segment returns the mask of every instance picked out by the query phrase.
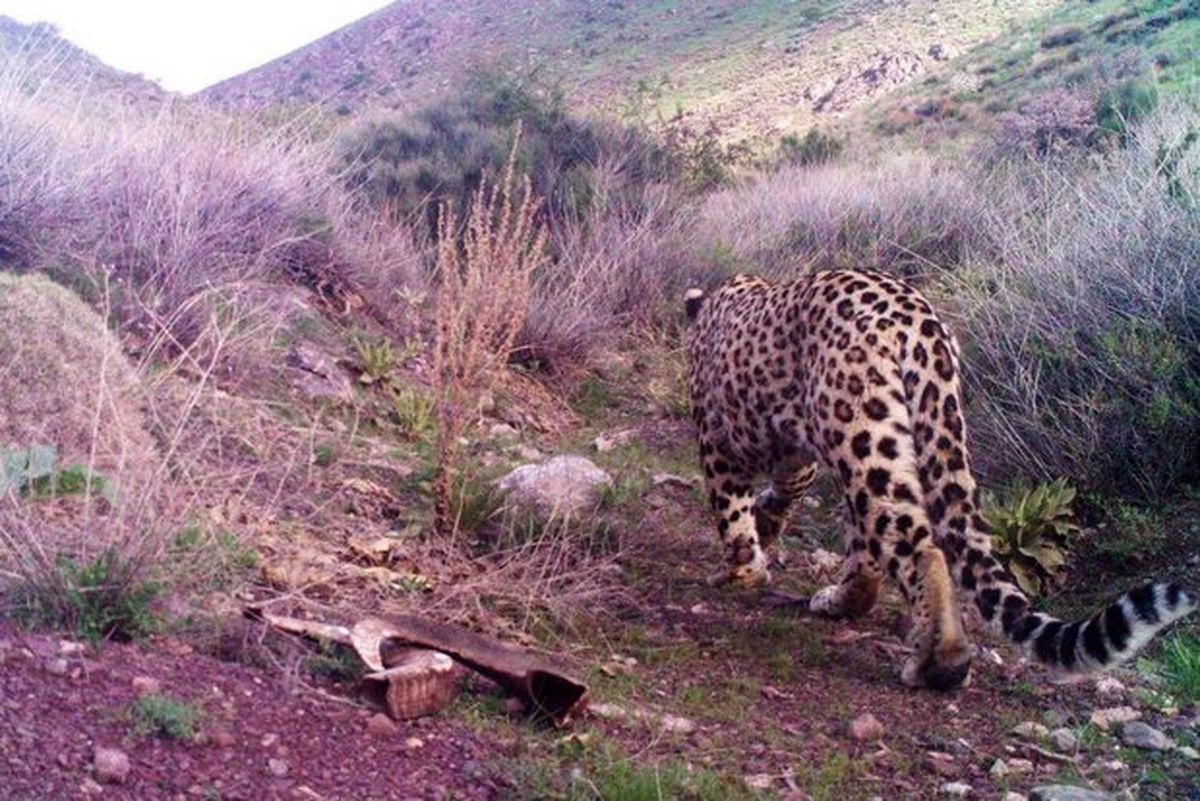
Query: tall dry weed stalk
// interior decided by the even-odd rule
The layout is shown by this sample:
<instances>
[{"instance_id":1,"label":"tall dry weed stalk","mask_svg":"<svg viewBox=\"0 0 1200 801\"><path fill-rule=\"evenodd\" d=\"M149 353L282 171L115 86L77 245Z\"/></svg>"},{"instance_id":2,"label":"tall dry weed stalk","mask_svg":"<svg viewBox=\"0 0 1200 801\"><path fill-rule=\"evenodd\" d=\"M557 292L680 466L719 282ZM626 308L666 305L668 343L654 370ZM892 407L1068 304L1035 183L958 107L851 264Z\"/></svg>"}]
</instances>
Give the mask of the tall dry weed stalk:
<instances>
[{"instance_id":1,"label":"tall dry weed stalk","mask_svg":"<svg viewBox=\"0 0 1200 801\"><path fill-rule=\"evenodd\" d=\"M515 176L515 161L520 134L520 127L499 182L485 180L469 200L459 241L460 217L446 204L441 208L438 227L434 370L437 411L436 472L434 482L434 523L438 534L449 535L457 529L457 514L452 502L456 475L459 469L459 442L486 392L495 386L508 361L525 320L531 296L534 273L547 263L547 233L539 218L540 200L533 195L528 178Z\"/></svg>"}]
</instances>

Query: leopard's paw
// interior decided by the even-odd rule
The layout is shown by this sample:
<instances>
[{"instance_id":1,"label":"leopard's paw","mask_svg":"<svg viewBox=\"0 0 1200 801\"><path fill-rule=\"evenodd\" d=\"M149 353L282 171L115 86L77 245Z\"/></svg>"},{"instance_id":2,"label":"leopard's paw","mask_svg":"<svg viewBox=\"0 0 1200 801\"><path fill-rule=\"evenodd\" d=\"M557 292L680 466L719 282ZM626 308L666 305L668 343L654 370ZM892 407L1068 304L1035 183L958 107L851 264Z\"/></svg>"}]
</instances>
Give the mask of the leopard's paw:
<instances>
[{"instance_id":1,"label":"leopard's paw","mask_svg":"<svg viewBox=\"0 0 1200 801\"><path fill-rule=\"evenodd\" d=\"M831 617L840 617L842 613L840 585L831 585L823 588L813 595L809 603L809 608L811 612Z\"/></svg>"}]
</instances>

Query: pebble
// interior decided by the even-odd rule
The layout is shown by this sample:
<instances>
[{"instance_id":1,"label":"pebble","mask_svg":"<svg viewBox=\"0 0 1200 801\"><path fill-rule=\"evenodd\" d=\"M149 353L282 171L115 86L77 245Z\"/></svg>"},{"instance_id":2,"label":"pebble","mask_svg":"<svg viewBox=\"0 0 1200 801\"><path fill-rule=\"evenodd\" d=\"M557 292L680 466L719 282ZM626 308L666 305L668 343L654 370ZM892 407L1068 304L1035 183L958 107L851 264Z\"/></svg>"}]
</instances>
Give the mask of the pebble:
<instances>
[{"instance_id":1,"label":"pebble","mask_svg":"<svg viewBox=\"0 0 1200 801\"><path fill-rule=\"evenodd\" d=\"M1108 731L1113 724L1123 724L1141 718L1141 712L1129 706L1119 706L1092 711L1089 719L1091 724L1104 731Z\"/></svg>"},{"instance_id":2,"label":"pebble","mask_svg":"<svg viewBox=\"0 0 1200 801\"><path fill-rule=\"evenodd\" d=\"M230 748L236 744L236 738L229 732L219 728L211 733L211 740L217 746L223 748Z\"/></svg>"},{"instance_id":3,"label":"pebble","mask_svg":"<svg viewBox=\"0 0 1200 801\"><path fill-rule=\"evenodd\" d=\"M1181 746L1177 748L1177 753L1186 758L1192 760L1200 760L1200 751L1190 746Z\"/></svg>"},{"instance_id":4,"label":"pebble","mask_svg":"<svg viewBox=\"0 0 1200 801\"><path fill-rule=\"evenodd\" d=\"M934 773L945 778L952 779L958 778L962 773L962 768L955 761L954 756L944 753L931 751L926 753L923 763L924 767Z\"/></svg>"},{"instance_id":5,"label":"pebble","mask_svg":"<svg viewBox=\"0 0 1200 801\"><path fill-rule=\"evenodd\" d=\"M405 739L405 747L410 750L416 750L424 747L425 743L421 738L412 736Z\"/></svg>"},{"instance_id":6,"label":"pebble","mask_svg":"<svg viewBox=\"0 0 1200 801\"><path fill-rule=\"evenodd\" d=\"M69 665L68 661L64 658L59 657L46 660L44 667L47 672L53 675L60 676L68 675Z\"/></svg>"},{"instance_id":7,"label":"pebble","mask_svg":"<svg viewBox=\"0 0 1200 801\"><path fill-rule=\"evenodd\" d=\"M93 762L96 776L99 781L105 783L123 783L127 778L131 769L131 764L128 756L122 751L110 748L96 747L93 754Z\"/></svg>"},{"instance_id":8,"label":"pebble","mask_svg":"<svg viewBox=\"0 0 1200 801\"><path fill-rule=\"evenodd\" d=\"M1121 736L1122 742L1129 746L1145 750L1165 751L1174 748L1174 742L1160 731L1140 721L1132 721L1127 723L1122 727Z\"/></svg>"},{"instance_id":9,"label":"pebble","mask_svg":"<svg viewBox=\"0 0 1200 801\"><path fill-rule=\"evenodd\" d=\"M1096 766L1101 769L1113 773L1120 773L1128 770L1128 765L1121 760L1113 759L1115 760L1101 761L1096 764Z\"/></svg>"},{"instance_id":10,"label":"pebble","mask_svg":"<svg viewBox=\"0 0 1200 801\"><path fill-rule=\"evenodd\" d=\"M881 739L884 734L884 728L881 722L871 713L864 713L853 720L850 725L850 732L853 739L862 742L872 741Z\"/></svg>"},{"instance_id":11,"label":"pebble","mask_svg":"<svg viewBox=\"0 0 1200 801\"><path fill-rule=\"evenodd\" d=\"M1079 749L1079 738L1074 732L1066 728L1058 728L1048 734L1050 742L1056 750L1066 754L1072 754Z\"/></svg>"},{"instance_id":12,"label":"pebble","mask_svg":"<svg viewBox=\"0 0 1200 801\"><path fill-rule=\"evenodd\" d=\"M1034 740L1046 738L1049 734L1049 730L1045 725L1031 721L1025 721L1012 728L1011 733L1019 737L1026 739Z\"/></svg>"},{"instance_id":13,"label":"pebble","mask_svg":"<svg viewBox=\"0 0 1200 801\"><path fill-rule=\"evenodd\" d=\"M99 795L103 793L103 787L91 778L87 778L80 784L80 793L86 796Z\"/></svg>"},{"instance_id":14,"label":"pebble","mask_svg":"<svg viewBox=\"0 0 1200 801\"><path fill-rule=\"evenodd\" d=\"M1126 691L1125 686L1118 680L1110 676L1105 676L1096 681L1095 688L1097 694L1103 697L1112 697L1123 696Z\"/></svg>"},{"instance_id":15,"label":"pebble","mask_svg":"<svg viewBox=\"0 0 1200 801\"><path fill-rule=\"evenodd\" d=\"M973 788L969 785L961 782L951 782L941 785L940 792L944 795L957 798L964 798L971 794Z\"/></svg>"},{"instance_id":16,"label":"pebble","mask_svg":"<svg viewBox=\"0 0 1200 801\"><path fill-rule=\"evenodd\" d=\"M268 770L273 776L281 778L286 776L289 772L290 768L289 764L285 761L280 759L270 758L267 765Z\"/></svg>"},{"instance_id":17,"label":"pebble","mask_svg":"<svg viewBox=\"0 0 1200 801\"><path fill-rule=\"evenodd\" d=\"M748 788L756 790L769 790L773 784L773 778L768 774L755 774L743 776L743 782Z\"/></svg>"},{"instance_id":18,"label":"pebble","mask_svg":"<svg viewBox=\"0 0 1200 801\"><path fill-rule=\"evenodd\" d=\"M397 730L396 724L386 715L382 713L377 713L368 720L366 726L366 731L373 736L380 737L389 737L395 734Z\"/></svg>"},{"instance_id":19,"label":"pebble","mask_svg":"<svg viewBox=\"0 0 1200 801\"><path fill-rule=\"evenodd\" d=\"M1029 801L1110 801L1110 796L1102 792L1080 787L1065 785L1046 785L1033 788L1029 796Z\"/></svg>"},{"instance_id":20,"label":"pebble","mask_svg":"<svg viewBox=\"0 0 1200 801\"><path fill-rule=\"evenodd\" d=\"M1001 798L1001 801L1028 801L1026 796L1016 792L1010 791L1004 794Z\"/></svg>"},{"instance_id":21,"label":"pebble","mask_svg":"<svg viewBox=\"0 0 1200 801\"><path fill-rule=\"evenodd\" d=\"M159 680L151 677L143 676L137 676L132 681L132 687L135 693L139 696L145 696L159 693L161 689L161 684Z\"/></svg>"},{"instance_id":22,"label":"pebble","mask_svg":"<svg viewBox=\"0 0 1200 801\"><path fill-rule=\"evenodd\" d=\"M994 780L999 781L1008 775L1010 771L1006 762L1002 759L997 758L994 762L989 770L989 776Z\"/></svg>"}]
</instances>

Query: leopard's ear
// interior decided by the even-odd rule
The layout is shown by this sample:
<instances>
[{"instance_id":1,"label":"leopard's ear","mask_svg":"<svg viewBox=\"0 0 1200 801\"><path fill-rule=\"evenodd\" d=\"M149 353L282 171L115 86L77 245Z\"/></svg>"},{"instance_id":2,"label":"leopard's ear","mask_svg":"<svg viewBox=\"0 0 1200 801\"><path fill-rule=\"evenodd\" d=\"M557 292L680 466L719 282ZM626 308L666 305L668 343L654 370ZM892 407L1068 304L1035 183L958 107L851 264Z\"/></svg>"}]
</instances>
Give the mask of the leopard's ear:
<instances>
[{"instance_id":1,"label":"leopard's ear","mask_svg":"<svg viewBox=\"0 0 1200 801\"><path fill-rule=\"evenodd\" d=\"M698 314L703 304L706 294L704 290L699 288L690 288L685 294L685 310L688 320L694 320Z\"/></svg>"}]
</instances>

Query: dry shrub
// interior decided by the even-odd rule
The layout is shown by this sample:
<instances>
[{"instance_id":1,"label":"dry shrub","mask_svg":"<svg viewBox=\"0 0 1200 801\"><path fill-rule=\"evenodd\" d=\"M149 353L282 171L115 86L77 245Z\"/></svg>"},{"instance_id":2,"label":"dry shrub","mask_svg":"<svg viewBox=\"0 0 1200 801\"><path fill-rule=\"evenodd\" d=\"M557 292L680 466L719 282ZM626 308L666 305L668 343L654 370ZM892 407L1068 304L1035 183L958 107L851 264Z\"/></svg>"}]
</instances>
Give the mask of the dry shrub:
<instances>
[{"instance_id":1,"label":"dry shrub","mask_svg":"<svg viewBox=\"0 0 1200 801\"><path fill-rule=\"evenodd\" d=\"M648 187L637 204L607 203L588 220L572 219L557 222L551 234L556 257L537 276L525 324L517 342L516 359L556 376L590 365L594 355L616 343L637 324L657 321L677 315L678 299L693 277L682 251L683 217L669 187Z\"/></svg>"},{"instance_id":2,"label":"dry shrub","mask_svg":"<svg viewBox=\"0 0 1200 801\"><path fill-rule=\"evenodd\" d=\"M1128 147L1086 161L1026 162L981 182L980 192L993 200L986 226L998 256L994 262L949 278L949 299L965 318L958 329L965 342L964 367L976 445L985 473L993 479L1024 475L1046 480L1064 474L1089 487L1153 500L1200 476L1200 317L1200 152L1195 133L1200 122L1195 107L1180 104L1161 109L1135 129Z\"/></svg>"},{"instance_id":3,"label":"dry shrub","mask_svg":"<svg viewBox=\"0 0 1200 801\"><path fill-rule=\"evenodd\" d=\"M1016 111L1003 113L993 134L989 155L992 159L1016 156L1046 157L1086 145L1096 132L1095 98L1078 90L1057 88L1030 100Z\"/></svg>"},{"instance_id":4,"label":"dry shrub","mask_svg":"<svg viewBox=\"0 0 1200 801\"><path fill-rule=\"evenodd\" d=\"M511 356L529 304L533 274L546 262L546 231L537 220L539 202L525 179L518 190L514 169L515 145L500 180L492 185L486 179L468 203L460 242L458 216L447 206L443 206L439 222L435 316L434 372L437 420L437 473L434 480L434 515L437 532L448 535L457 529L457 512L452 509L452 495L458 463L458 441L478 411L483 394L491 390Z\"/></svg>"},{"instance_id":5,"label":"dry shrub","mask_svg":"<svg viewBox=\"0 0 1200 801\"><path fill-rule=\"evenodd\" d=\"M911 274L933 268L951 268L965 262L982 244L978 239L980 212L985 200L972 190L964 173L921 156L909 155L871 164L846 164L785 168L751 184L710 195L701 209L695 240L700 256L735 269L746 263L770 274L786 274L808 269L847 267L871 267Z\"/></svg>"}]
</instances>

